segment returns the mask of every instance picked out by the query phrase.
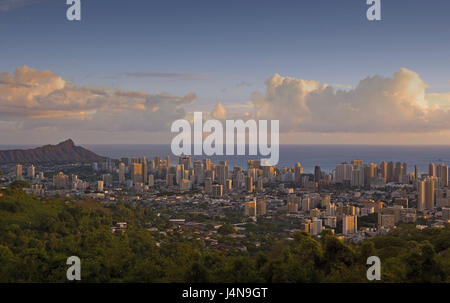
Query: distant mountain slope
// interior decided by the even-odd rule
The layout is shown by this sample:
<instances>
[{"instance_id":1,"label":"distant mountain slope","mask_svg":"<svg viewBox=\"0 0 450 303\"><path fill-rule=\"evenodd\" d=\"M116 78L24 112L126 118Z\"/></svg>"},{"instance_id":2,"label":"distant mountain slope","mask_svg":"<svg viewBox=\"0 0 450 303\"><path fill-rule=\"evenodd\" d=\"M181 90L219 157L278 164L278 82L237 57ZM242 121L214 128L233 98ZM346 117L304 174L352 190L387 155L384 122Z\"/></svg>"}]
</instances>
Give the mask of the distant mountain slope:
<instances>
[{"instance_id":1,"label":"distant mountain slope","mask_svg":"<svg viewBox=\"0 0 450 303\"><path fill-rule=\"evenodd\" d=\"M0 150L0 164L9 163L63 163L86 162L93 162L102 160L104 158L80 146L75 146L74 142L70 139L67 140L56 145L47 145L33 149L21 150Z\"/></svg>"}]
</instances>

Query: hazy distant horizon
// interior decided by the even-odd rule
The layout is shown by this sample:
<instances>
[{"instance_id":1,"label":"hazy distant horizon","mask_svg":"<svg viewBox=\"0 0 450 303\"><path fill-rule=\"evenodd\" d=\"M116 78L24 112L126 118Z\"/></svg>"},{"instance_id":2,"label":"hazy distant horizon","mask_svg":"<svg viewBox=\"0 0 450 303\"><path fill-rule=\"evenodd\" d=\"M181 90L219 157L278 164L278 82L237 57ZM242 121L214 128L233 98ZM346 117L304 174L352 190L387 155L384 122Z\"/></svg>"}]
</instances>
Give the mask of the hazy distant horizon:
<instances>
[{"instance_id":1,"label":"hazy distant horizon","mask_svg":"<svg viewBox=\"0 0 450 303\"><path fill-rule=\"evenodd\" d=\"M335 168L337 164L350 161L356 159L363 160L364 163L375 163L379 164L382 161L391 162L404 162L408 164L408 172L414 171L414 165L418 165L419 172L424 173L428 171L428 166L429 162L450 164L450 145L353 145L326 145L322 144L308 145L282 144L279 150L279 160L278 167L292 167L298 162L300 162L306 173L314 173L314 166L319 165L323 171L330 172ZM173 159L171 163L176 163L176 156L172 154L170 144L79 144L85 148L103 156L118 160L122 158L145 157L150 159L155 156L159 156L163 158L168 155ZM210 156L203 155L201 156L192 155L192 159L202 160L209 157L214 163L219 163L219 161L227 160L229 167L237 166L246 167L248 160L253 160L260 159L261 156L238 155L230 156L225 155L221 156L214 155ZM4 150L5 146L13 149L22 147L33 148L38 146L10 145L0 145L0 150Z\"/></svg>"}]
</instances>

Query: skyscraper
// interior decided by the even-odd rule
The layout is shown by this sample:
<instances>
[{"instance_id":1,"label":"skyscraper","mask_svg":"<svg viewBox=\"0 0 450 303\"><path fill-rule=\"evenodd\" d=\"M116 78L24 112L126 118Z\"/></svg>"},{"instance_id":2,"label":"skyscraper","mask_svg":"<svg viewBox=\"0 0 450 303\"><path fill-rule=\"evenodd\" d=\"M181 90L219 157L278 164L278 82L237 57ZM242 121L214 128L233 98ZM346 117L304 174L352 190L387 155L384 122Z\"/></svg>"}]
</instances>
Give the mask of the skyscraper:
<instances>
[{"instance_id":1,"label":"skyscraper","mask_svg":"<svg viewBox=\"0 0 450 303\"><path fill-rule=\"evenodd\" d=\"M435 170L435 165L434 163L430 163L428 169L428 174L430 177L434 177L436 175Z\"/></svg>"},{"instance_id":2,"label":"skyscraper","mask_svg":"<svg viewBox=\"0 0 450 303\"><path fill-rule=\"evenodd\" d=\"M257 213L257 209L256 200L252 200L254 201L246 202L245 207L245 216L256 217Z\"/></svg>"},{"instance_id":3,"label":"skyscraper","mask_svg":"<svg viewBox=\"0 0 450 303\"><path fill-rule=\"evenodd\" d=\"M315 182L319 182L319 181L321 178L321 170L320 166L315 166L314 172L314 176Z\"/></svg>"},{"instance_id":4,"label":"skyscraper","mask_svg":"<svg viewBox=\"0 0 450 303\"><path fill-rule=\"evenodd\" d=\"M447 166L442 163L437 166L437 176L439 181L439 185L442 187L448 187L448 166Z\"/></svg>"},{"instance_id":5,"label":"skyscraper","mask_svg":"<svg viewBox=\"0 0 450 303\"><path fill-rule=\"evenodd\" d=\"M298 213L300 198L297 196L293 194L292 194L287 197L287 211L290 213Z\"/></svg>"},{"instance_id":6,"label":"skyscraper","mask_svg":"<svg viewBox=\"0 0 450 303\"><path fill-rule=\"evenodd\" d=\"M387 171L387 167L388 167L387 163L383 161L380 165L379 170L384 182L387 182L387 175L388 175Z\"/></svg>"},{"instance_id":7,"label":"skyscraper","mask_svg":"<svg viewBox=\"0 0 450 303\"><path fill-rule=\"evenodd\" d=\"M394 180L392 181L396 182L401 183L401 179L403 174L403 166L401 162L396 162L394 172Z\"/></svg>"},{"instance_id":8,"label":"skyscraper","mask_svg":"<svg viewBox=\"0 0 450 303\"><path fill-rule=\"evenodd\" d=\"M424 211L425 207L425 181L421 180L420 179L417 183L417 189L418 193L417 200L417 209L420 211Z\"/></svg>"},{"instance_id":9,"label":"skyscraper","mask_svg":"<svg viewBox=\"0 0 450 303\"><path fill-rule=\"evenodd\" d=\"M344 235L353 234L357 232L357 216L355 215L350 216L344 215L343 218L343 233Z\"/></svg>"},{"instance_id":10,"label":"skyscraper","mask_svg":"<svg viewBox=\"0 0 450 303\"><path fill-rule=\"evenodd\" d=\"M17 164L16 167L16 179L18 180L22 180L22 166L21 164Z\"/></svg>"},{"instance_id":11,"label":"skyscraper","mask_svg":"<svg viewBox=\"0 0 450 303\"><path fill-rule=\"evenodd\" d=\"M262 198L257 200L256 205L256 212L258 216L266 215L266 197L264 197Z\"/></svg>"},{"instance_id":12,"label":"skyscraper","mask_svg":"<svg viewBox=\"0 0 450 303\"><path fill-rule=\"evenodd\" d=\"M148 182L148 164L147 159L146 157L142 157L140 160L142 164L142 179L144 184L147 184Z\"/></svg>"},{"instance_id":13,"label":"skyscraper","mask_svg":"<svg viewBox=\"0 0 450 303\"><path fill-rule=\"evenodd\" d=\"M210 178L205 178L205 192L208 194L212 194L212 179Z\"/></svg>"},{"instance_id":14,"label":"skyscraper","mask_svg":"<svg viewBox=\"0 0 450 303\"><path fill-rule=\"evenodd\" d=\"M300 162L299 162L295 165L294 169L294 173L295 183L297 185L301 185L301 177L303 173L303 168L301 166Z\"/></svg>"},{"instance_id":15,"label":"skyscraper","mask_svg":"<svg viewBox=\"0 0 450 303\"><path fill-rule=\"evenodd\" d=\"M125 182L125 163L121 162L119 164L119 172L118 170L119 182L120 184L124 184Z\"/></svg>"},{"instance_id":16,"label":"skyscraper","mask_svg":"<svg viewBox=\"0 0 450 303\"><path fill-rule=\"evenodd\" d=\"M353 165L352 165L345 162L336 166L335 175L335 183L344 184L350 184L352 175Z\"/></svg>"},{"instance_id":17,"label":"skyscraper","mask_svg":"<svg viewBox=\"0 0 450 303\"><path fill-rule=\"evenodd\" d=\"M131 165L131 177L134 184L143 182L142 167L142 163L139 162L138 159L133 159L133 161Z\"/></svg>"},{"instance_id":18,"label":"skyscraper","mask_svg":"<svg viewBox=\"0 0 450 303\"><path fill-rule=\"evenodd\" d=\"M433 210L435 202L435 197L434 193L435 187L435 178L428 177L425 181L425 209L428 210Z\"/></svg>"},{"instance_id":19,"label":"skyscraper","mask_svg":"<svg viewBox=\"0 0 450 303\"><path fill-rule=\"evenodd\" d=\"M35 167L34 165L30 165L27 170L27 177L33 179L35 176Z\"/></svg>"},{"instance_id":20,"label":"skyscraper","mask_svg":"<svg viewBox=\"0 0 450 303\"><path fill-rule=\"evenodd\" d=\"M246 179L246 188L248 193L252 193L253 191L253 177L251 176L247 176Z\"/></svg>"},{"instance_id":21,"label":"skyscraper","mask_svg":"<svg viewBox=\"0 0 450 303\"><path fill-rule=\"evenodd\" d=\"M394 164L391 160L387 165L387 182L393 182L394 180L394 170L395 172Z\"/></svg>"}]
</instances>

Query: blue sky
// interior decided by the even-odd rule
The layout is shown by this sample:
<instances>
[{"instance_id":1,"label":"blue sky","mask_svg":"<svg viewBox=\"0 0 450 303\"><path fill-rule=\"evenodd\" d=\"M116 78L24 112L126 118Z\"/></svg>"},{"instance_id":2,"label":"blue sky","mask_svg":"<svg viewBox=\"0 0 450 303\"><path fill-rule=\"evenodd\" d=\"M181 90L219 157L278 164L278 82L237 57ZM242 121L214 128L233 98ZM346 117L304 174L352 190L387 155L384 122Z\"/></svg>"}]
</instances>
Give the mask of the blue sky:
<instances>
[{"instance_id":1,"label":"blue sky","mask_svg":"<svg viewBox=\"0 0 450 303\"><path fill-rule=\"evenodd\" d=\"M82 0L82 22L70 22L65 19L67 6L63 0L17 0L21 5L0 11L0 72L13 72L17 67L25 65L38 70L49 70L78 85L118 87L125 90L143 91L152 94L167 92L181 96L193 91L197 96L197 102L192 108L211 108L220 100L224 105L247 102L254 91L265 92L265 81L275 73L285 76L318 81L331 85L356 86L360 80L372 75L391 76L402 67L415 71L429 86L427 92L443 93L450 91L450 1L382 0L382 22L369 22L366 18L367 5L364 0L265 1L163 0L159 1L137 0ZM7 2L0 0L0 8Z\"/></svg>"}]
</instances>

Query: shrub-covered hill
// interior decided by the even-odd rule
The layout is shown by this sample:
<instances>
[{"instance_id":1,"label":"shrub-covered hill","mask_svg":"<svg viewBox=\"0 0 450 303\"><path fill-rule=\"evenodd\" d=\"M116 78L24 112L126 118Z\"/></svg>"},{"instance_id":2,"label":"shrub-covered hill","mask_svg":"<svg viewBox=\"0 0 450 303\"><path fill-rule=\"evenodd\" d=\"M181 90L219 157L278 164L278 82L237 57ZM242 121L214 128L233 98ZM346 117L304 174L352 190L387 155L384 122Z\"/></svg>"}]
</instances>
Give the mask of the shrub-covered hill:
<instances>
[{"instance_id":1,"label":"shrub-covered hill","mask_svg":"<svg viewBox=\"0 0 450 303\"><path fill-rule=\"evenodd\" d=\"M411 225L403 225L386 235L367 240L358 245L344 243L326 231L319 240L303 232L295 233L293 241L276 240L266 249L251 253L213 250L208 248L194 237L182 237L177 233L161 238L147 230L149 223L162 229L169 227L168 218L154 214L150 208L120 203L107 208L95 201L83 200L37 198L26 194L18 188L9 188L1 192L0 203L0 282L66 282L67 257L74 255L81 258L81 282L287 282L366 282L367 256L379 256L382 263L382 282L450 282L450 226L440 229L430 228L420 231ZM124 220L129 224L127 232L111 232L111 225ZM228 237L226 233L219 237Z\"/></svg>"}]
</instances>

